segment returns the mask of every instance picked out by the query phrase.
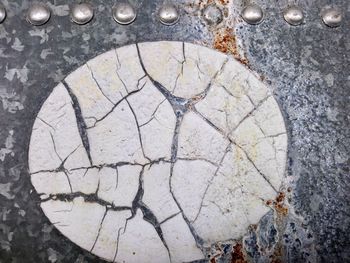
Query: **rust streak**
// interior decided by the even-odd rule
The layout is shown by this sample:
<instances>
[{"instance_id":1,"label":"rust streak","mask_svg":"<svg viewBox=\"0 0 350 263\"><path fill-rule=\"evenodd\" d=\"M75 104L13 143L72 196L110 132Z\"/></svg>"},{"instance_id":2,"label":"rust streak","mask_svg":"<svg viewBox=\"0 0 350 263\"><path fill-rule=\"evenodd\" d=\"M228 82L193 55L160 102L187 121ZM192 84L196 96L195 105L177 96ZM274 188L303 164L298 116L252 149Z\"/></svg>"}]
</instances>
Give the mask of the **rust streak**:
<instances>
[{"instance_id":1,"label":"rust streak","mask_svg":"<svg viewBox=\"0 0 350 263\"><path fill-rule=\"evenodd\" d=\"M214 34L214 42L213 47L217 50L221 51L221 52L233 55L233 56L243 64L247 66L248 66L248 61L246 58L242 58L238 51L236 39L235 35L232 28L231 28L225 27L227 28L222 28L217 30Z\"/></svg>"},{"instance_id":2,"label":"rust streak","mask_svg":"<svg viewBox=\"0 0 350 263\"><path fill-rule=\"evenodd\" d=\"M242 245L243 244L237 243L233 248L231 259L231 263L247 263L247 262L243 253L242 249L243 249Z\"/></svg>"}]
</instances>

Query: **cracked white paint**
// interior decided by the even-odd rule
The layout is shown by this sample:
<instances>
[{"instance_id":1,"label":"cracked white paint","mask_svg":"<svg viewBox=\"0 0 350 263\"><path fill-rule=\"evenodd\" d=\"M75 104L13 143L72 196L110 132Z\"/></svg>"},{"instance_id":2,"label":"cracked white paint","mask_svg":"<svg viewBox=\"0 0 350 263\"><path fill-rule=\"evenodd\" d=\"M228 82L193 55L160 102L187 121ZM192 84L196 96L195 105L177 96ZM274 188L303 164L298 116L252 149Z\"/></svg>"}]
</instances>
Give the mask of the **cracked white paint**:
<instances>
[{"instance_id":1,"label":"cracked white paint","mask_svg":"<svg viewBox=\"0 0 350 263\"><path fill-rule=\"evenodd\" d=\"M41 207L48 218L64 235L81 247L109 261L118 262L188 262L204 259L204 249L217 242L238 239L245 233L249 224L256 224L269 209L265 204L266 200L274 198L281 185L286 164L287 137L284 122L277 103L262 82L237 61L213 50L187 43L164 41L127 46L107 52L91 60L68 76L65 81L57 86L43 105L34 124L29 149L29 165L32 183L42 199Z\"/></svg>"}]
</instances>

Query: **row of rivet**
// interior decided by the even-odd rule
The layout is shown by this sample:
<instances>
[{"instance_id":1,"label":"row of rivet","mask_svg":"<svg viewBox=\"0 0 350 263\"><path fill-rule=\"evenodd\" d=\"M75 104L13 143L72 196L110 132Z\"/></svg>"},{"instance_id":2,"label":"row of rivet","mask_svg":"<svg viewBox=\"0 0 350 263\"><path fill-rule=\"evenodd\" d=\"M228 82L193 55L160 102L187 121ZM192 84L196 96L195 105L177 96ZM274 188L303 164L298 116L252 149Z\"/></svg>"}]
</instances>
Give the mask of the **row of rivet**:
<instances>
[{"instance_id":1,"label":"row of rivet","mask_svg":"<svg viewBox=\"0 0 350 263\"><path fill-rule=\"evenodd\" d=\"M250 24L258 24L262 22L264 18L264 13L262 9L258 5L254 4L250 4L243 9L241 15L246 22ZM301 8L295 5L291 5L283 11L283 17L285 21L291 25L296 26L302 24L304 20L304 14ZM332 27L336 27L340 26L342 19L342 14L340 10L336 8L329 8L321 12L321 16L323 21L327 26Z\"/></svg>"},{"instance_id":2,"label":"row of rivet","mask_svg":"<svg viewBox=\"0 0 350 263\"><path fill-rule=\"evenodd\" d=\"M119 2L113 6L112 13L113 17L116 22L120 24L125 25L132 23L136 18L136 11L134 7L128 2ZM29 23L33 25L38 26L45 24L49 20L51 16L51 12L47 5L40 3L35 3L29 8L27 12L26 19ZM92 5L85 3L79 3L81 4L76 4L70 9L71 20L77 24L82 25L87 23L91 21L94 15L94 11ZM170 4L165 4L158 10L158 16L159 20L162 24L169 25L173 25L178 21L179 15L178 11L174 5ZM6 9L0 4L0 24L4 21L6 17Z\"/></svg>"},{"instance_id":3,"label":"row of rivet","mask_svg":"<svg viewBox=\"0 0 350 263\"><path fill-rule=\"evenodd\" d=\"M128 2L122 2L115 4L112 10L113 17L116 22L120 24L125 25L132 23L136 18L136 9ZM51 13L50 9L45 5L41 3L36 3L29 8L26 17L28 22L36 26L45 24L50 19ZM92 6L87 3L75 4L71 9L71 20L80 25L88 23L94 17L94 11ZM173 4L167 3L160 8L158 12L158 18L160 22L166 25L173 25L179 20L179 13L177 9ZM250 4L243 9L241 15L244 20L248 23L254 25L261 23L264 18L264 12L257 4ZM283 11L283 16L286 22L294 26L302 24L304 20L304 15L302 9L294 4ZM330 27L336 27L340 25L342 20L342 14L340 10L336 8L330 8L322 12L322 19L325 24ZM210 22L215 23L221 22L222 18L222 14L220 8L206 8L203 13L205 19ZM6 11L4 7L0 5L0 24L6 19Z\"/></svg>"}]
</instances>

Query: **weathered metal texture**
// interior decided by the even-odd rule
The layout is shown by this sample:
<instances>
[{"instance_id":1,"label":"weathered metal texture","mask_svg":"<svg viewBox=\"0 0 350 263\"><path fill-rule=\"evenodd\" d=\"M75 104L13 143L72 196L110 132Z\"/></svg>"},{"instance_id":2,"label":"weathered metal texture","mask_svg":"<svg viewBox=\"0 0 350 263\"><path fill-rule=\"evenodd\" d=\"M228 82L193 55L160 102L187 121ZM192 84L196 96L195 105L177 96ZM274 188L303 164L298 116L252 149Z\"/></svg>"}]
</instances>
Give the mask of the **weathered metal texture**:
<instances>
[{"instance_id":1,"label":"weathered metal texture","mask_svg":"<svg viewBox=\"0 0 350 263\"><path fill-rule=\"evenodd\" d=\"M35 117L44 101L53 89L66 75L91 58L110 49L139 41L154 40L178 40L201 44L231 54L260 76L271 88L283 112L289 135L288 166L285 183L280 195L267 203L273 209L257 225L251 226L245 237L229 244L217 244L208 255L209 262L345 262L350 259L349 184L349 160L350 146L349 99L350 31L349 4L347 0L331 1L345 12L341 27L330 28L323 24L320 13L330 2L323 0L304 1L297 3L304 10L305 23L295 28L284 21L282 12L288 5L288 1L254 1L265 10L265 20L259 25L248 25L238 16L246 1L221 0L195 1L177 1L182 17L176 25L168 27L157 21L156 10L164 1L132 1L138 12L138 17L130 26L117 25L110 14L114 1L92 1L96 12L92 21L86 25L76 25L70 21L67 1L60 0L47 2L52 11L52 17L45 26L34 27L26 22L26 12L31 2L27 0L2 1L7 11L7 18L0 26L0 95L1 99L0 116L0 219L0 257L2 262L53 262L104 262L66 239L57 231L43 214L39 206L39 198L33 190L28 173L27 154L30 134ZM200 15L205 7L214 2L223 10L224 20L217 25L208 25Z\"/></svg>"}]
</instances>

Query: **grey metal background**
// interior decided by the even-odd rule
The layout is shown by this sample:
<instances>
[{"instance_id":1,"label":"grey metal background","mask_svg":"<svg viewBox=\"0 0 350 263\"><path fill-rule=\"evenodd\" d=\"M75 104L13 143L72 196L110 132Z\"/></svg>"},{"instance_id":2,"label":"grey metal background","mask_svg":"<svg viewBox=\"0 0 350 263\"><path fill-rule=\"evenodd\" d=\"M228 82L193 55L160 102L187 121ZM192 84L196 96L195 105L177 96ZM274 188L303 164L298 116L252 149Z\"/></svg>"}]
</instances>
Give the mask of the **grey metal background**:
<instances>
[{"instance_id":1,"label":"grey metal background","mask_svg":"<svg viewBox=\"0 0 350 263\"><path fill-rule=\"evenodd\" d=\"M286 198L284 206L288 208L288 213L271 212L264 217L258 226L252 226L241 242L243 249L236 245L234 253L230 246L224 246L223 256L215 260L219 262L237 262L234 258L256 262L345 262L350 262L350 174L349 170L350 136L349 122L350 78L350 13L349 0L330 0L296 1L306 12L306 22L302 26L292 27L283 21L281 13L288 1L267 0L253 1L264 7L267 13L265 21L257 26L249 26L237 19L237 13L248 0L232 0L225 6L232 13L223 22L235 28L234 34L240 53L244 55L250 68L259 74L273 91L283 113L287 125L289 141L288 168L285 190ZM91 1L95 7L95 18L88 25L78 26L69 21L67 0L47 1L54 13L48 24L35 28L25 21L25 12L32 1L24 0L1 0L8 12L7 20L0 26L0 262L104 262L83 250L63 236L53 227L40 209L40 201L30 182L27 163L27 153L32 125L41 105L53 89L67 74L97 55L113 48L138 41L157 40L178 40L213 46L217 28L208 27L197 14L189 11L200 7L190 1L176 1L184 10L179 23L170 27L162 26L155 18L155 12L162 0L133 1L138 8L138 18L131 26L118 26L111 17L112 0L101 0ZM328 5L338 5L345 13L344 22L340 28L331 29L322 24L319 15L322 8Z\"/></svg>"}]
</instances>

